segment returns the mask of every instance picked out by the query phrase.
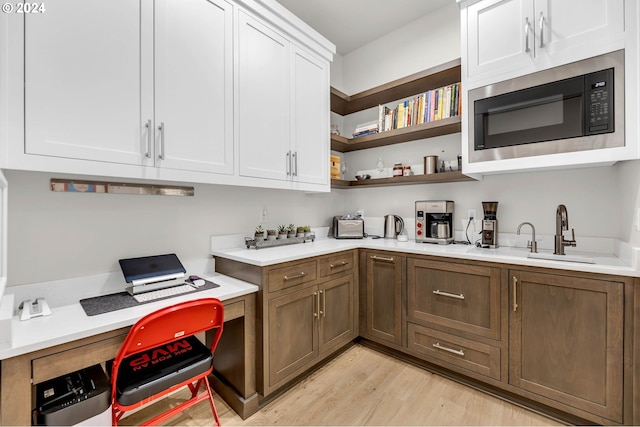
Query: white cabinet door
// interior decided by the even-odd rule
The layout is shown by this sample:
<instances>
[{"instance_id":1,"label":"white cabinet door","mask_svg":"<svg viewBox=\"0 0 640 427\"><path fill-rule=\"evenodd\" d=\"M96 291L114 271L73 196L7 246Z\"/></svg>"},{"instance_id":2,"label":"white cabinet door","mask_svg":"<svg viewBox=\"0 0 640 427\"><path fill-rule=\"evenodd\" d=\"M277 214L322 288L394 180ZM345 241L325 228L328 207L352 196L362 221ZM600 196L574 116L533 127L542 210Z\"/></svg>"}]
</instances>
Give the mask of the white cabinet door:
<instances>
[{"instance_id":1,"label":"white cabinet door","mask_svg":"<svg viewBox=\"0 0 640 427\"><path fill-rule=\"evenodd\" d=\"M223 0L158 0L155 4L155 149L156 165L165 168L232 174L233 170L233 10L231 5Z\"/></svg>"},{"instance_id":2,"label":"white cabinet door","mask_svg":"<svg viewBox=\"0 0 640 427\"><path fill-rule=\"evenodd\" d=\"M549 57L550 66L557 65L559 58L567 57L566 62L592 56L601 52L596 50L608 51L616 48L612 44L624 37L624 0L582 0L578 2L563 0L535 0L535 13L537 54L539 58Z\"/></svg>"},{"instance_id":3,"label":"white cabinet door","mask_svg":"<svg viewBox=\"0 0 640 427\"><path fill-rule=\"evenodd\" d=\"M238 66L236 126L239 149L239 172L241 176L281 180L289 179L291 161L289 125L290 121L289 90L289 42L266 26L241 11L238 18L238 51L237 62Z\"/></svg>"},{"instance_id":4,"label":"white cabinet door","mask_svg":"<svg viewBox=\"0 0 640 427\"><path fill-rule=\"evenodd\" d=\"M325 184L329 182L329 127L328 123L329 103L328 64L316 58L297 47L292 47L291 72L291 116L292 153L294 153L293 170L292 174L295 181L316 184Z\"/></svg>"},{"instance_id":5,"label":"white cabinet door","mask_svg":"<svg viewBox=\"0 0 640 427\"><path fill-rule=\"evenodd\" d=\"M535 52L533 13L533 0L489 0L476 3L467 8L467 32L466 36L467 56L467 76L476 78L488 74L504 73L516 69L532 67Z\"/></svg>"},{"instance_id":6,"label":"white cabinet door","mask_svg":"<svg viewBox=\"0 0 640 427\"><path fill-rule=\"evenodd\" d=\"M7 237L8 223L7 213L8 205L8 184L1 170L0 171L0 301L1 303L7 281L7 243L8 235Z\"/></svg>"},{"instance_id":7,"label":"white cabinet door","mask_svg":"<svg viewBox=\"0 0 640 427\"><path fill-rule=\"evenodd\" d=\"M131 164L143 164L146 134L141 117L141 63L140 59L141 1L57 0L54 5L41 14L25 14L25 149L28 154L36 154Z\"/></svg>"}]
</instances>

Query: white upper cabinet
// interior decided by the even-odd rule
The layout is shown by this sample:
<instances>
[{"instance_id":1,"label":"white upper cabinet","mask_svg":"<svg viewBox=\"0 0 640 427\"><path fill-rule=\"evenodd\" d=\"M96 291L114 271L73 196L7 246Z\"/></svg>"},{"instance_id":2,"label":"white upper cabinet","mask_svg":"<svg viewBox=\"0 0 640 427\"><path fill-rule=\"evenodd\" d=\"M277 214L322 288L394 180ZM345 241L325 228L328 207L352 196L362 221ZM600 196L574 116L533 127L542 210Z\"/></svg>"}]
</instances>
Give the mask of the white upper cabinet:
<instances>
[{"instance_id":1,"label":"white upper cabinet","mask_svg":"<svg viewBox=\"0 0 640 427\"><path fill-rule=\"evenodd\" d=\"M239 12L238 30L238 79L237 90L238 96L237 131L238 135L240 176L279 180L286 180L291 174L289 119L290 121L289 78L289 70L290 43L283 37L262 23L243 12Z\"/></svg>"},{"instance_id":2,"label":"white upper cabinet","mask_svg":"<svg viewBox=\"0 0 640 427\"><path fill-rule=\"evenodd\" d=\"M240 11L238 30L238 79L237 92L238 106L236 131L238 136L240 175L244 176L291 182L294 189L298 187L297 183L316 184L329 187L329 67L328 62L307 52L279 34L269 26Z\"/></svg>"},{"instance_id":3,"label":"white upper cabinet","mask_svg":"<svg viewBox=\"0 0 640 427\"><path fill-rule=\"evenodd\" d=\"M42 14L24 14L25 149L26 153L131 164L141 164L143 160L142 135L145 131L141 117L141 63L140 58L141 6L139 1L112 1L59 0Z\"/></svg>"},{"instance_id":4,"label":"white upper cabinet","mask_svg":"<svg viewBox=\"0 0 640 427\"><path fill-rule=\"evenodd\" d=\"M8 237L7 235L8 227L7 223L8 184L1 170L0 171L0 301L1 303L7 281L7 241Z\"/></svg>"},{"instance_id":5,"label":"white upper cabinet","mask_svg":"<svg viewBox=\"0 0 640 427\"><path fill-rule=\"evenodd\" d=\"M619 49L624 48L624 0L589 0L579 1L557 0L483 0L462 8L461 14L462 36L465 77L473 87L476 80L484 84L567 63Z\"/></svg>"},{"instance_id":6,"label":"white upper cabinet","mask_svg":"<svg viewBox=\"0 0 640 427\"><path fill-rule=\"evenodd\" d=\"M155 165L165 168L232 174L233 170L233 10L230 4L222 0L157 0L155 4L155 35L154 39L155 67Z\"/></svg>"}]
</instances>

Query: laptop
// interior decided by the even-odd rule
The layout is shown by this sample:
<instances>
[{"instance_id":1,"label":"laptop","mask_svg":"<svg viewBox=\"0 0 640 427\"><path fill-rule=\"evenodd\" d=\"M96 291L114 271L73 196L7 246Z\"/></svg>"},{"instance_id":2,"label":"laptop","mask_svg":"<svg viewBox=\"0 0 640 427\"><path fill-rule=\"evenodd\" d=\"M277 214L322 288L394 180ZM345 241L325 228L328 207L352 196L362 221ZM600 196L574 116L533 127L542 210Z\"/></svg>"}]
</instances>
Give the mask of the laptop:
<instances>
[{"instance_id":1,"label":"laptop","mask_svg":"<svg viewBox=\"0 0 640 427\"><path fill-rule=\"evenodd\" d=\"M134 295L156 290L178 286L185 285L185 279L186 271L176 254L165 254L152 256L124 259L118 260L126 282L132 285L126 289L129 294Z\"/></svg>"}]
</instances>

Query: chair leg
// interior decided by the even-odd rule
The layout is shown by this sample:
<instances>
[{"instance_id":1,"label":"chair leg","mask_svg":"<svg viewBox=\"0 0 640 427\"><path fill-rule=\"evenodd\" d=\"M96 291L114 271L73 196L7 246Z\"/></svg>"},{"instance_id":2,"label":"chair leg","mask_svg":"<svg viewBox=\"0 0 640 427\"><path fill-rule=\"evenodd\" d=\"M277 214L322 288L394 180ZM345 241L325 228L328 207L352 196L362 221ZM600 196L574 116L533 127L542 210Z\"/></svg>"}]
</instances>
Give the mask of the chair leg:
<instances>
[{"instance_id":1,"label":"chair leg","mask_svg":"<svg viewBox=\"0 0 640 427\"><path fill-rule=\"evenodd\" d=\"M207 377L203 377L204 380L207 393L208 393L210 405L214 416L215 421L217 426L220 427L221 425L217 410L215 405L214 400L213 394Z\"/></svg>"}]
</instances>

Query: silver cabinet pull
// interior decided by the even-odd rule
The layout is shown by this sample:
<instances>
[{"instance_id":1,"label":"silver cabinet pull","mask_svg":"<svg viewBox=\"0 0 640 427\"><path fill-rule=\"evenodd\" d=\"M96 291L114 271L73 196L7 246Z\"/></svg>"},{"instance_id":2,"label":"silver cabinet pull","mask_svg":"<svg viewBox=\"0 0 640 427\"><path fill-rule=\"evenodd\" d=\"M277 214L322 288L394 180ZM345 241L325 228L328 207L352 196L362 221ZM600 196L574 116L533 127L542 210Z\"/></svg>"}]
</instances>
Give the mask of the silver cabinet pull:
<instances>
[{"instance_id":1,"label":"silver cabinet pull","mask_svg":"<svg viewBox=\"0 0 640 427\"><path fill-rule=\"evenodd\" d=\"M292 174L295 178L298 174L298 169L297 152L293 152L292 156L293 170Z\"/></svg>"},{"instance_id":2,"label":"silver cabinet pull","mask_svg":"<svg viewBox=\"0 0 640 427\"><path fill-rule=\"evenodd\" d=\"M162 123L158 126L158 130L160 134L160 148L158 154L158 159L163 160L165 159L165 155L164 148L165 150L164 140L165 126L164 122L160 122Z\"/></svg>"},{"instance_id":3,"label":"silver cabinet pull","mask_svg":"<svg viewBox=\"0 0 640 427\"><path fill-rule=\"evenodd\" d=\"M152 134L152 121L150 118L145 125L145 127L147 131L147 140L145 156L147 158L151 158L151 154Z\"/></svg>"},{"instance_id":4,"label":"silver cabinet pull","mask_svg":"<svg viewBox=\"0 0 640 427\"><path fill-rule=\"evenodd\" d=\"M540 34L540 48L544 48L544 23L545 19L542 11L540 14L539 24Z\"/></svg>"},{"instance_id":5,"label":"silver cabinet pull","mask_svg":"<svg viewBox=\"0 0 640 427\"><path fill-rule=\"evenodd\" d=\"M456 294L442 291L438 290L432 290L433 294L461 300L464 300L465 298L463 294Z\"/></svg>"},{"instance_id":6,"label":"silver cabinet pull","mask_svg":"<svg viewBox=\"0 0 640 427\"><path fill-rule=\"evenodd\" d=\"M446 347L441 345L441 344L437 342L431 345L437 349L461 356L465 355L463 350L457 350Z\"/></svg>"},{"instance_id":7,"label":"silver cabinet pull","mask_svg":"<svg viewBox=\"0 0 640 427\"><path fill-rule=\"evenodd\" d=\"M326 296L324 291L320 289L318 298L319 300L321 296L322 298L322 306L319 312L320 316L321 314L323 318L326 318Z\"/></svg>"},{"instance_id":8,"label":"silver cabinet pull","mask_svg":"<svg viewBox=\"0 0 640 427\"><path fill-rule=\"evenodd\" d=\"M291 151L288 151L286 154L286 174L287 176L291 176Z\"/></svg>"},{"instance_id":9,"label":"silver cabinet pull","mask_svg":"<svg viewBox=\"0 0 640 427\"><path fill-rule=\"evenodd\" d=\"M513 278L513 311L516 312L518 307L517 300L517 279L514 275Z\"/></svg>"},{"instance_id":10,"label":"silver cabinet pull","mask_svg":"<svg viewBox=\"0 0 640 427\"><path fill-rule=\"evenodd\" d=\"M313 294L314 312L313 314L314 318L319 318L319 314L320 308L318 292L314 292Z\"/></svg>"},{"instance_id":11,"label":"silver cabinet pull","mask_svg":"<svg viewBox=\"0 0 640 427\"><path fill-rule=\"evenodd\" d=\"M530 23L528 18L529 17L525 18L525 24L524 28L525 34L525 52L528 53L531 51L529 47L529 41Z\"/></svg>"},{"instance_id":12,"label":"silver cabinet pull","mask_svg":"<svg viewBox=\"0 0 640 427\"><path fill-rule=\"evenodd\" d=\"M286 281L290 280L304 277L307 274L304 272L302 272L298 274L293 276L289 276L285 275L284 278L285 282Z\"/></svg>"},{"instance_id":13,"label":"silver cabinet pull","mask_svg":"<svg viewBox=\"0 0 640 427\"><path fill-rule=\"evenodd\" d=\"M370 256L370 257L372 260L388 262L394 262L394 258L392 257L382 257L374 255Z\"/></svg>"},{"instance_id":14,"label":"silver cabinet pull","mask_svg":"<svg viewBox=\"0 0 640 427\"><path fill-rule=\"evenodd\" d=\"M330 264L330 266L329 266L331 269L344 266L347 265L347 262L343 261L341 263L335 264Z\"/></svg>"}]
</instances>

